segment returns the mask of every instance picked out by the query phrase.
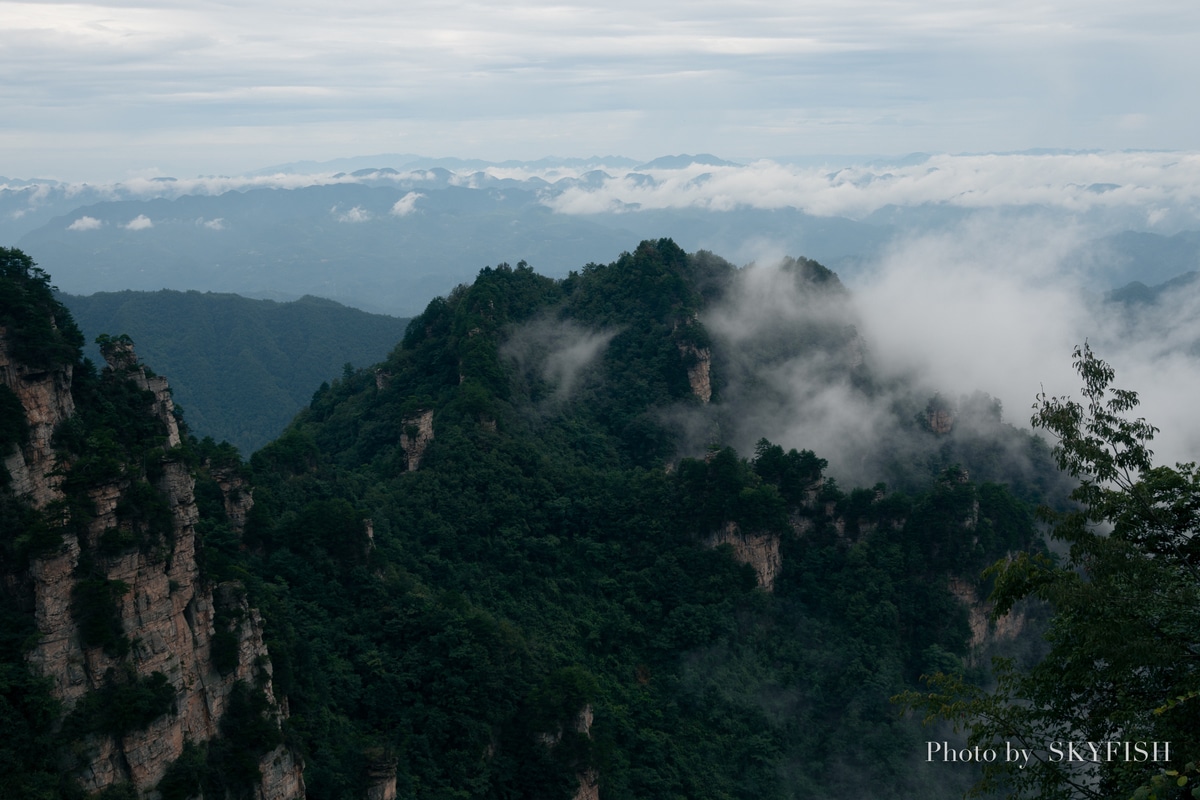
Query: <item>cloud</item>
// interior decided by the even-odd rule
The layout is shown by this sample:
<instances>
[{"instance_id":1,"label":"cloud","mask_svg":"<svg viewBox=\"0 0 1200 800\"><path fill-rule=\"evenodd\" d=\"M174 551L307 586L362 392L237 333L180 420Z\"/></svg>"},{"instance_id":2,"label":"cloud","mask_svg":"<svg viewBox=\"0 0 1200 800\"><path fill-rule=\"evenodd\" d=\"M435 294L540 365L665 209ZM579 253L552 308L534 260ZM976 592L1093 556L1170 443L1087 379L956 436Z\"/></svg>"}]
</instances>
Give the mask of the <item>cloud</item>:
<instances>
[{"instance_id":1,"label":"cloud","mask_svg":"<svg viewBox=\"0 0 1200 800\"><path fill-rule=\"evenodd\" d=\"M540 319L521 326L507 340L501 349L503 355L516 361L522 372L546 382L554 388L549 400L555 404L569 399L584 380L588 370L619 330L588 330L568 320Z\"/></svg>"},{"instance_id":2,"label":"cloud","mask_svg":"<svg viewBox=\"0 0 1200 800\"><path fill-rule=\"evenodd\" d=\"M1200 154L1138 152L986 155L934 155L901 162L814 168L761 160L744 167L718 167L695 165L683 169L646 171L651 181L632 173L609 177L597 185L577 185L559 193L547 193L544 202L560 214L591 214L632 207L640 209L697 208L720 211L742 206L765 209L794 207L816 215L862 218L887 207L946 206L970 210L1019 206L1039 206L1070 213L1138 211L1144 221L1154 208L1159 223L1167 222L1165 209L1170 208L1193 225L1200 217Z\"/></svg>"},{"instance_id":3,"label":"cloud","mask_svg":"<svg viewBox=\"0 0 1200 800\"><path fill-rule=\"evenodd\" d=\"M425 196L424 194L414 192L410 192L394 203L390 211L391 214L400 217L406 216L415 210L417 200Z\"/></svg>"},{"instance_id":4,"label":"cloud","mask_svg":"<svg viewBox=\"0 0 1200 800\"><path fill-rule=\"evenodd\" d=\"M360 223L368 221L372 219L372 215L366 210L359 206L355 206L344 212L339 212L339 208L336 204L329 211L339 223Z\"/></svg>"},{"instance_id":5,"label":"cloud","mask_svg":"<svg viewBox=\"0 0 1200 800\"><path fill-rule=\"evenodd\" d=\"M690 412L693 417L715 414L722 420L722 438L743 453L751 453L757 440L764 437L787 448L808 449L829 460L833 473L841 480L867 485L881 478L866 464L869 456L877 456L888 431L896 426L891 399L869 394L860 387L867 350L857 328L859 319L848 292L835 280L821 282L804 262L785 261L757 263L740 270L722 299L700 318L715 342L714 367L722 382L717 408ZM694 419L680 426L687 431L706 431L706 426ZM694 440L687 445L693 455L707 442Z\"/></svg>"},{"instance_id":6,"label":"cloud","mask_svg":"<svg viewBox=\"0 0 1200 800\"><path fill-rule=\"evenodd\" d=\"M216 231L220 231L225 229L224 218L216 218L209 220L205 220L202 218L197 222L204 227Z\"/></svg>"},{"instance_id":7,"label":"cloud","mask_svg":"<svg viewBox=\"0 0 1200 800\"><path fill-rule=\"evenodd\" d=\"M77 231L84 231L95 230L103 226L104 223L100 220L89 216L82 216L71 223L66 230Z\"/></svg>"},{"instance_id":8,"label":"cloud","mask_svg":"<svg viewBox=\"0 0 1200 800\"><path fill-rule=\"evenodd\" d=\"M1160 303L1127 311L1102 300L1088 276L1077 271L1068 255L1078 242L1079 230L1061 228L1049 220L1030 220L1016 228L999 218L978 220L941 234L916 237L895 245L853 292L873 361L883 374L917 376L921 383L951 396L981 390L1003 401L1008 421L1026 427L1038 391L1079 398L1080 383L1071 366L1071 350L1086 341L1116 369L1115 386L1139 392L1143 403L1137 413L1163 429L1156 446L1163 464L1200 458L1200 424L1193 411L1200 381L1200 283L1194 283L1167 294Z\"/></svg>"},{"instance_id":9,"label":"cloud","mask_svg":"<svg viewBox=\"0 0 1200 800\"><path fill-rule=\"evenodd\" d=\"M1073 348L1086 342L1116 369L1115 386L1138 392L1143 403L1136 413L1162 429L1154 445L1160 463L1200 460L1200 422L1194 414L1194 398L1200 394L1200 279L1181 282L1153 303L1127 307L1107 301L1073 257L1083 234L1081 226L1063 226L1050 216L1024 218L1019 225L1000 213L979 215L948 230L898 239L847 291L805 279L802 261L763 261L740 270L725 295L700 318L713 341L714 374L720 388L712 407L676 407L663 416L688 439L683 453L696 456L714 436L748 454L761 436L788 448L809 449L830 461L830 473L846 486L895 479L897 465L904 474L916 475L935 454L939 443L912 425L936 392L958 408L959 441L1000 442L998 457L1016 474L1032 475L1022 440L999 429L990 398L1000 402L1006 422L1027 431L1038 392L1079 397L1080 380L1070 363Z\"/></svg>"},{"instance_id":10,"label":"cloud","mask_svg":"<svg viewBox=\"0 0 1200 800\"><path fill-rule=\"evenodd\" d=\"M128 223L121 226L128 230L135 231L145 230L154 227L154 223L147 216L140 214Z\"/></svg>"}]
</instances>

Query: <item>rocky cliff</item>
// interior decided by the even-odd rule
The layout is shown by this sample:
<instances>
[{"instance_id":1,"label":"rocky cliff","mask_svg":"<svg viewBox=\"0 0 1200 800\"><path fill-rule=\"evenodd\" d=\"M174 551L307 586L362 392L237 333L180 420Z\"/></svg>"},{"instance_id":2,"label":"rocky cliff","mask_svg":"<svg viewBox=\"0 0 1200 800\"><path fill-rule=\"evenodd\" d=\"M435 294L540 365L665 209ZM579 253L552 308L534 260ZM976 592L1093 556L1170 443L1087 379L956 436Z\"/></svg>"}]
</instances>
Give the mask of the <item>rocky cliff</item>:
<instances>
[{"instance_id":1,"label":"rocky cliff","mask_svg":"<svg viewBox=\"0 0 1200 800\"><path fill-rule=\"evenodd\" d=\"M6 328L0 326L0 382L13 393L23 407L29 433L25 443L4 455L4 465L12 479L11 490L40 507L60 498L61 476L56 473L51 439L57 426L74 413L74 403L70 390L73 366L59 364L32 366L22 363L14 357Z\"/></svg>"},{"instance_id":2,"label":"rocky cliff","mask_svg":"<svg viewBox=\"0 0 1200 800\"><path fill-rule=\"evenodd\" d=\"M22 573L8 575L5 583L22 593L35 618L37 638L27 660L33 671L52 680L52 693L62 704L64 730L74 732L74 743L61 761L88 793L124 784L143 798L158 798L157 786L188 745L208 743L222 735L222 721L238 692L259 692L275 730L286 712L272 685L272 669L259 615L236 584L209 585L202 576L196 558L198 513L191 470L179 450L181 435L167 383L139 365L127 338L103 349L109 366L100 381L131 384L150 424L157 427L159 445L143 451L143 463L96 466L109 440L93 432L83 453L70 453L55 440L55 431L73 418L72 365L41 369L14 360L4 329L0 329L0 380L21 401L30 435L3 460L12 478L8 489L40 512L57 531L62 543L31 558ZM258 800L292 800L305 797L302 763L280 743L261 756L251 794ZM148 704L129 711L131 697Z\"/></svg>"},{"instance_id":3,"label":"rocky cliff","mask_svg":"<svg viewBox=\"0 0 1200 800\"><path fill-rule=\"evenodd\" d=\"M733 555L739 562L748 564L754 568L759 586L768 592L772 591L781 567L780 538L776 533L743 533L735 522L729 522L708 536L704 543L710 547L729 545L732 549Z\"/></svg>"}]
</instances>

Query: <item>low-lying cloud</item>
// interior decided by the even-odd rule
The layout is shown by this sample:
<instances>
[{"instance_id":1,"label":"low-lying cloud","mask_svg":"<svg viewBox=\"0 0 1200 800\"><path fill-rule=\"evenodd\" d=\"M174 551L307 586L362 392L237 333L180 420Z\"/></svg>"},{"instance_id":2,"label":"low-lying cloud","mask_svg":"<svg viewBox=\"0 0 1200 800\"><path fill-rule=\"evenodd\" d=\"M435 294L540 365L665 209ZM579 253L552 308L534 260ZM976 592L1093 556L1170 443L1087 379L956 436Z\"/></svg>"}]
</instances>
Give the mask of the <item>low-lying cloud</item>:
<instances>
[{"instance_id":1,"label":"low-lying cloud","mask_svg":"<svg viewBox=\"0 0 1200 800\"><path fill-rule=\"evenodd\" d=\"M342 211L335 205L330 210L331 215L339 222L353 224L366 222L372 219L373 215L368 211L359 206L355 206L346 211Z\"/></svg>"},{"instance_id":2,"label":"low-lying cloud","mask_svg":"<svg viewBox=\"0 0 1200 800\"><path fill-rule=\"evenodd\" d=\"M1000 216L974 218L952 230L898 240L846 292L825 290L797 278L794 262L759 263L742 269L724 298L701 317L714 342L715 368L723 383L715 409L672 411L668 419L686 434L713 435L702 419L720 419L720 438L747 455L761 436L789 448L810 449L830 462L830 473L848 486L888 480L889 464L918 468L939 445L911 424L936 394L959 412L954 423L961 436L1000 443L1009 474L1032 475L1021 441L999 430L993 401L999 401L1005 421L1027 431L1038 392L1080 399L1080 380L1070 363L1073 348L1086 342L1116 369L1115 387L1136 390L1143 401L1136 413L1162 429L1153 446L1160 464L1196 460L1200 454L1200 422L1193 410L1200 389L1200 280L1184 281L1152 302L1126 304L1110 301L1073 257L1082 231L1033 218L1016 227ZM706 443L697 438L684 448L692 455Z\"/></svg>"},{"instance_id":3,"label":"low-lying cloud","mask_svg":"<svg viewBox=\"0 0 1200 800\"><path fill-rule=\"evenodd\" d=\"M1075 267L1068 256L1078 243L1079 232L1036 221L1017 229L1006 224L976 220L951 232L899 241L853 289L874 365L887 375L918 375L923 383L952 396L981 390L1003 401L1007 421L1027 427L1038 391L1079 399L1080 382L1071 365L1072 348L1085 342L1116 369L1115 386L1137 391L1143 403L1136 413L1162 428L1154 447L1162 464L1200 457L1200 421L1194 415L1194 398L1200 389L1200 283L1193 282L1165 295L1159 302L1128 307L1104 301L1104 289Z\"/></svg>"},{"instance_id":4,"label":"low-lying cloud","mask_svg":"<svg viewBox=\"0 0 1200 800\"><path fill-rule=\"evenodd\" d=\"M1200 209L1200 154L1134 152L1128 153L965 155L936 155L892 163L884 162L813 168L760 160L746 166L703 166L610 175L601 182L571 187L545 201L560 213L581 214L692 207L721 211L743 206L768 209L794 207L815 215L862 218L890 206L945 205L967 209L1037 206L1075 213L1137 209L1143 225L1193 224Z\"/></svg>"},{"instance_id":5,"label":"low-lying cloud","mask_svg":"<svg viewBox=\"0 0 1200 800\"><path fill-rule=\"evenodd\" d=\"M261 188L296 189L314 185L349 184L390 185L411 190L391 208L396 217L411 213L425 186L439 185L481 188L501 182L515 182L538 194L545 205L561 214L635 213L647 210L695 208L712 211L795 208L817 216L844 216L860 220L893 208L934 207L965 210L1035 208L1073 216L1119 219L1123 227L1171 233L1200 225L1200 153L1179 152L945 154L870 161L833 157L819 167L762 159L743 166L692 165L676 169L631 170L623 158L606 165L603 159L576 164L531 162L433 171L422 169L364 171L352 174L338 171L241 176L210 176L174 179L136 178L113 184L0 184L36 208L57 192L106 199L174 198L186 195L210 195Z\"/></svg>"},{"instance_id":6,"label":"low-lying cloud","mask_svg":"<svg viewBox=\"0 0 1200 800\"><path fill-rule=\"evenodd\" d=\"M553 386L549 401L557 404L568 400L585 379L588 369L593 366L618 330L590 330L568 320L540 319L521 326L508 338L503 347L502 354L516 361L523 374L530 375Z\"/></svg>"},{"instance_id":7,"label":"low-lying cloud","mask_svg":"<svg viewBox=\"0 0 1200 800\"><path fill-rule=\"evenodd\" d=\"M412 213L416 208L416 201L426 195L416 192L409 192L400 199L395 202L391 208L390 213L395 216L402 217Z\"/></svg>"},{"instance_id":8,"label":"low-lying cloud","mask_svg":"<svg viewBox=\"0 0 1200 800\"><path fill-rule=\"evenodd\" d=\"M96 218L88 216L81 216L70 224L66 229L72 231L89 231L98 229L103 226L103 222Z\"/></svg>"},{"instance_id":9,"label":"low-lying cloud","mask_svg":"<svg viewBox=\"0 0 1200 800\"><path fill-rule=\"evenodd\" d=\"M129 222L121 227L131 231L139 231L149 229L154 227L153 221L144 214L140 214Z\"/></svg>"}]
</instances>

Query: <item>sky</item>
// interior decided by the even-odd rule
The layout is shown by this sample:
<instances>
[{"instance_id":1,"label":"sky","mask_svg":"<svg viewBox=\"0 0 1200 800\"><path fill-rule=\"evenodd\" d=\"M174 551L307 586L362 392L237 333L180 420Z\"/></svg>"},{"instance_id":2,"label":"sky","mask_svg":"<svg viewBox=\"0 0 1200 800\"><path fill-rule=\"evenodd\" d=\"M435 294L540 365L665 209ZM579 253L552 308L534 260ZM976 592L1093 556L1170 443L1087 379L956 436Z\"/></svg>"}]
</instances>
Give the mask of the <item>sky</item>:
<instances>
[{"instance_id":1,"label":"sky","mask_svg":"<svg viewBox=\"0 0 1200 800\"><path fill-rule=\"evenodd\" d=\"M1190 0L1005 0L753 0L737 2L614 0L598 3L515 2L511 3L252 0L236 3L172 0L62 3L0 1L0 103L0 175L100 181L143 175L232 174L286 161L394 152L500 160L614 154L647 159L670 153L712 152L731 159L835 154L972 153L1037 148L1195 150L1200 118L1193 77L1200 73L1200 6Z\"/></svg>"}]
</instances>

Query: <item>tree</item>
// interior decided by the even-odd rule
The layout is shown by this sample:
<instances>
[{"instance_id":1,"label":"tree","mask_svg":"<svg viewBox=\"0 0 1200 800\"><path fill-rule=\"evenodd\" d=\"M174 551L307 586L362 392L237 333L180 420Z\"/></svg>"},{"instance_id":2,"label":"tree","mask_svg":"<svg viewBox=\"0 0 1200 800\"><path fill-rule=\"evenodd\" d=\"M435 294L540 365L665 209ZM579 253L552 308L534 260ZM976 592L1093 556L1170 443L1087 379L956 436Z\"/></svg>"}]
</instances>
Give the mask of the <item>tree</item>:
<instances>
[{"instance_id":1,"label":"tree","mask_svg":"<svg viewBox=\"0 0 1200 800\"><path fill-rule=\"evenodd\" d=\"M1053 525L1051 536L1068 547L1060 558L1023 554L999 562L986 572L995 578L995 615L1004 615L1019 601L1031 597L1048 602L1054 612L1046 636L1050 650L1041 662L1024 672L1011 661L996 660L998 686L986 693L956 677L939 674L929 678L933 693L906 693L901 700L967 730L970 747L995 748L997 760L983 766L983 777L972 794L1003 790L1015 795L1051 798L1200 797L1194 781L1200 753L1200 537L1200 479L1195 462L1156 468L1149 445L1157 430L1143 419L1124 416L1139 404L1135 392L1111 388L1114 370L1085 346L1074 351L1074 366L1083 381L1082 402L1039 394L1031 422L1057 439L1053 452L1059 468L1079 482L1071 497L1078 507L1064 512L1040 511L1042 518ZM1005 760L1015 749L1023 755Z\"/></svg>"}]
</instances>

